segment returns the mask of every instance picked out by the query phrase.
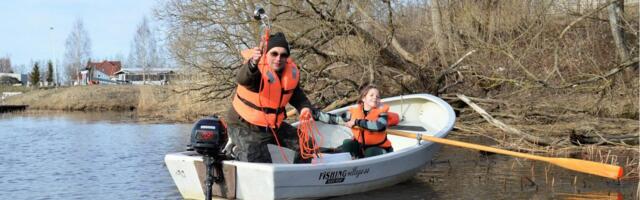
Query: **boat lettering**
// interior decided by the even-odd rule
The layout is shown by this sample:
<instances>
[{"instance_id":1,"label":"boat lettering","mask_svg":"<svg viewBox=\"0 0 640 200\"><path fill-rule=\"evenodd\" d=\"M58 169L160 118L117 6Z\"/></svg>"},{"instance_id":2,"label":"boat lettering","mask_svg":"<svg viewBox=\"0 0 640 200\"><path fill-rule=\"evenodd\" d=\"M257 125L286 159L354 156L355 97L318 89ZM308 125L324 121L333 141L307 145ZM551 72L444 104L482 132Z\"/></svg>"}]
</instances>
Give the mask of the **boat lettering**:
<instances>
[{"instance_id":1,"label":"boat lettering","mask_svg":"<svg viewBox=\"0 0 640 200\"><path fill-rule=\"evenodd\" d=\"M181 177L186 178L186 172L185 174L184 170L177 170L175 174L178 176L183 176Z\"/></svg>"},{"instance_id":2,"label":"boat lettering","mask_svg":"<svg viewBox=\"0 0 640 200\"><path fill-rule=\"evenodd\" d=\"M318 179L319 180L325 180L325 184L341 183L344 182L345 178L350 176L355 178L359 178L359 176L364 175L369 173L370 169L368 168L361 169L357 167L351 168L353 169L338 170L324 171L319 174Z\"/></svg>"}]
</instances>

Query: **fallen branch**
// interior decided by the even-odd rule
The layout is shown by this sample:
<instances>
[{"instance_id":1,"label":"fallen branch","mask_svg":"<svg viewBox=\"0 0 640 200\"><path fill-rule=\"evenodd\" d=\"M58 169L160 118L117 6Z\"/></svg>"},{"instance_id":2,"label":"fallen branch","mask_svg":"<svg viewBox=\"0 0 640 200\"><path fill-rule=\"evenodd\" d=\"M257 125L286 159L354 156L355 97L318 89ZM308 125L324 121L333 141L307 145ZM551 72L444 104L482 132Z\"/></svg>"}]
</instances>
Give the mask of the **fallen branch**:
<instances>
[{"instance_id":1,"label":"fallen branch","mask_svg":"<svg viewBox=\"0 0 640 200\"><path fill-rule=\"evenodd\" d=\"M522 137L524 140L538 145L547 146L551 144L549 140L528 134L517 129L507 125L500 121L494 118L488 113L483 109L476 104L472 102L469 98L461 94L457 94L456 96L463 101L472 108L478 113L488 122L506 132L510 134L516 135Z\"/></svg>"},{"instance_id":2,"label":"fallen branch","mask_svg":"<svg viewBox=\"0 0 640 200\"><path fill-rule=\"evenodd\" d=\"M449 88L459 84L463 82L464 78L464 77L460 71L456 71L458 76L456 79L456 81L454 83L446 85L445 86L438 89L437 94L441 94L443 93Z\"/></svg>"},{"instance_id":3,"label":"fallen branch","mask_svg":"<svg viewBox=\"0 0 640 200\"><path fill-rule=\"evenodd\" d=\"M456 71L457 70L455 70L464 59L470 55L476 52L478 50L471 50L465 54L454 63L451 65L446 69L436 76L435 81L438 86L440 86L444 80L445 76L449 74ZM437 90L439 94L440 93L444 92L448 87L449 86L445 86L443 87L439 87L441 88ZM457 84L459 82L457 81L453 84Z\"/></svg>"},{"instance_id":4,"label":"fallen branch","mask_svg":"<svg viewBox=\"0 0 640 200\"><path fill-rule=\"evenodd\" d=\"M465 54L454 63L451 65L446 69L439 74L435 80L438 82L442 81L443 78L448 74L454 72L454 71L464 59L477 51L478 50L471 50Z\"/></svg>"},{"instance_id":5,"label":"fallen branch","mask_svg":"<svg viewBox=\"0 0 640 200\"><path fill-rule=\"evenodd\" d=\"M627 146L638 145L639 141L639 137L638 134L618 135L610 136L604 135L604 136L596 132L597 131L591 132L595 135L589 134L578 134L574 132L570 136L571 143L576 145L593 144L602 145L606 144L620 146Z\"/></svg>"},{"instance_id":6,"label":"fallen branch","mask_svg":"<svg viewBox=\"0 0 640 200\"><path fill-rule=\"evenodd\" d=\"M473 97L466 97L469 99L477 102L486 103L494 103L504 105L505 105L509 102L506 101L494 99L489 99ZM455 95L457 94L446 93L448 94L443 94L441 97L442 99L450 101L454 100L458 100L458 99Z\"/></svg>"},{"instance_id":7,"label":"fallen branch","mask_svg":"<svg viewBox=\"0 0 640 200\"><path fill-rule=\"evenodd\" d=\"M637 57L634 58L630 60L619 65L612 69L608 72L600 76L593 77L589 79L579 81L569 84L562 86L553 86L547 85L545 82L545 86L550 88L559 89L573 87L584 84L594 82L598 80L605 79L622 71L626 68L631 67L637 66L639 61Z\"/></svg>"}]
</instances>

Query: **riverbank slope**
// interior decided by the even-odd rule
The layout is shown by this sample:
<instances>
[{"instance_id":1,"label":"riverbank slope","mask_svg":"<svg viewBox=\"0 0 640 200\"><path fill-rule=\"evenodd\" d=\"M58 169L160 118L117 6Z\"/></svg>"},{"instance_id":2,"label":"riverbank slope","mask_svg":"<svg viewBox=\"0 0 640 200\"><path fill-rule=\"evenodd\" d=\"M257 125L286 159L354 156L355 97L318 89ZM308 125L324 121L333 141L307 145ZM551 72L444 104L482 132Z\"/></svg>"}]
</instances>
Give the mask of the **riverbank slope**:
<instances>
[{"instance_id":1,"label":"riverbank slope","mask_svg":"<svg viewBox=\"0 0 640 200\"><path fill-rule=\"evenodd\" d=\"M184 93L180 93L174 92L172 86L152 86L146 85L142 86L132 85L104 86L94 85L90 86L64 87L48 89L34 89L23 94L7 98L4 104L12 104L29 105L29 109L40 110L86 111L132 111L137 112L139 116L146 118L167 121L171 121L190 122L201 116L209 115L223 112L226 106L225 102L213 102L199 101Z\"/></svg>"}]
</instances>

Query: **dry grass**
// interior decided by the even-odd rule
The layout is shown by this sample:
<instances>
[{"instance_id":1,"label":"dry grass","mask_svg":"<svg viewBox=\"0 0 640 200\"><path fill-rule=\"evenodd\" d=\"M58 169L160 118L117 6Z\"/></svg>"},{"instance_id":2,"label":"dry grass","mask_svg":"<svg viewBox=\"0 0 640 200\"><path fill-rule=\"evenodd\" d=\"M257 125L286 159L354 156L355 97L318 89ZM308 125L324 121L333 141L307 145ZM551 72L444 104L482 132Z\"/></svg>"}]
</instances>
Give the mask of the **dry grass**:
<instances>
[{"instance_id":1,"label":"dry grass","mask_svg":"<svg viewBox=\"0 0 640 200\"><path fill-rule=\"evenodd\" d=\"M34 89L30 87L16 86L0 85L0 95L3 92L28 92L33 90Z\"/></svg>"},{"instance_id":2,"label":"dry grass","mask_svg":"<svg viewBox=\"0 0 640 200\"><path fill-rule=\"evenodd\" d=\"M200 116L223 112L226 108L224 103L221 104L213 102L202 102L191 99L189 95L174 93L171 87L155 86L132 86L84 86L70 87L42 90L34 90L21 95L12 97L7 99L6 103L11 104L24 104L29 105L29 109L42 110L90 111L135 111L142 117L156 120L171 121L179 121L190 122Z\"/></svg>"},{"instance_id":3,"label":"dry grass","mask_svg":"<svg viewBox=\"0 0 640 200\"><path fill-rule=\"evenodd\" d=\"M31 109L56 110L75 110L79 111L98 110L112 110L116 111L125 110L131 110L135 109L139 93L138 88L126 86L80 86L76 87L70 87L41 90L34 90L25 94L13 97L7 99L7 103L12 104L24 104L29 105Z\"/></svg>"},{"instance_id":4,"label":"dry grass","mask_svg":"<svg viewBox=\"0 0 640 200\"><path fill-rule=\"evenodd\" d=\"M145 86L140 88L140 99L137 107L139 113L143 113L145 116L155 118L186 122L191 122L202 116L216 114L220 115L228 109L231 101L226 100L218 100L202 101L201 99L187 93L177 93L171 88Z\"/></svg>"}]
</instances>

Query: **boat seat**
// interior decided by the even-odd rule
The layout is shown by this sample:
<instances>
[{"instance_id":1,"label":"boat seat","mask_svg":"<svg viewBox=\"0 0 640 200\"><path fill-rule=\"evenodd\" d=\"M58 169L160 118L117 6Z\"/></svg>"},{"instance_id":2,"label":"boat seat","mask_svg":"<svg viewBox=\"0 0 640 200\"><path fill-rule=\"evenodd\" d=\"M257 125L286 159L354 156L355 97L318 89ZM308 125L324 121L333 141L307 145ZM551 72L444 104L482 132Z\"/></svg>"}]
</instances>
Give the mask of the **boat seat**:
<instances>
[{"instance_id":1,"label":"boat seat","mask_svg":"<svg viewBox=\"0 0 640 200\"><path fill-rule=\"evenodd\" d=\"M336 149L336 148L320 147L319 149L321 153L342 153L340 152Z\"/></svg>"},{"instance_id":2,"label":"boat seat","mask_svg":"<svg viewBox=\"0 0 640 200\"><path fill-rule=\"evenodd\" d=\"M396 130L411 131L418 131L423 132L428 130L421 126L402 125L397 125L389 128L390 129Z\"/></svg>"}]
</instances>

